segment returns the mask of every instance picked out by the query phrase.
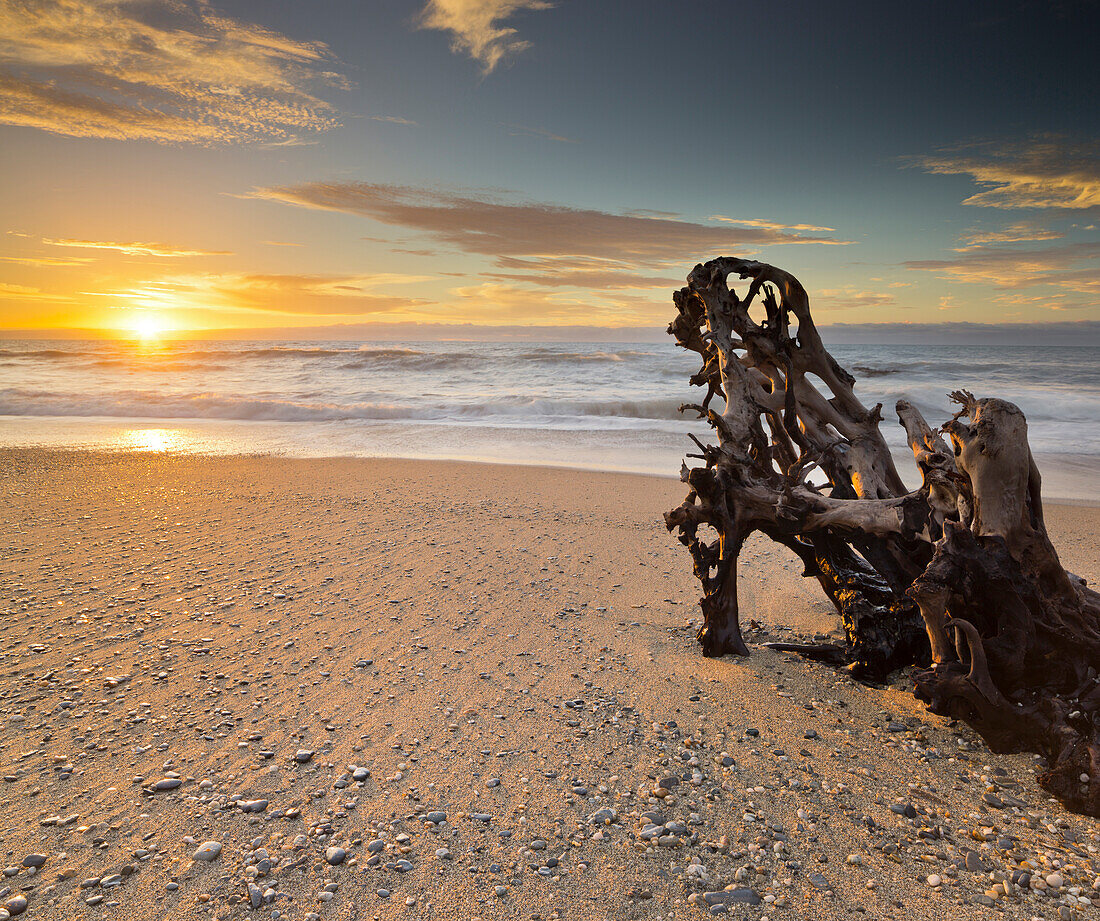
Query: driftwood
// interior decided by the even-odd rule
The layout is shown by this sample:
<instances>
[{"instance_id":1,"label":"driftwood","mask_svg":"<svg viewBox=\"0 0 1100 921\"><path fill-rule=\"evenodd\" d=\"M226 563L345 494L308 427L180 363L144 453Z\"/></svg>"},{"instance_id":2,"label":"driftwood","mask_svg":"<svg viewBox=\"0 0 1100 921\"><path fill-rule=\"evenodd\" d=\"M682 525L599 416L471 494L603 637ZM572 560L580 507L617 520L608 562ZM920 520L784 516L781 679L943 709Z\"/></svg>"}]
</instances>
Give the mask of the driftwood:
<instances>
[{"instance_id":1,"label":"driftwood","mask_svg":"<svg viewBox=\"0 0 1100 921\"><path fill-rule=\"evenodd\" d=\"M702 586L700 642L705 656L748 655L738 618L737 559L745 538L757 530L792 550L836 606L848 635L846 648L774 644L779 648L848 664L855 678L876 680L901 667L915 666L915 692L935 712L968 722L996 752L1035 750L1048 760L1039 782L1072 810L1100 816L1100 596L1062 567L1044 526L1039 473L1028 447L1025 415L1012 403L959 391L950 396L961 408L941 429L951 446L904 400L895 407L924 482L915 492L905 488L880 430L881 404L868 409L854 395L855 379L826 351L810 314L808 295L795 277L773 266L736 258L721 258L695 267L674 300L678 312L668 329L680 346L698 353L703 364L690 382L707 390L701 403L683 406L709 421L718 439L715 446L693 437L701 464L680 471L690 491L684 503L664 516L668 527L690 551ZM751 280L742 298L727 286L730 275Z\"/></svg>"}]
</instances>

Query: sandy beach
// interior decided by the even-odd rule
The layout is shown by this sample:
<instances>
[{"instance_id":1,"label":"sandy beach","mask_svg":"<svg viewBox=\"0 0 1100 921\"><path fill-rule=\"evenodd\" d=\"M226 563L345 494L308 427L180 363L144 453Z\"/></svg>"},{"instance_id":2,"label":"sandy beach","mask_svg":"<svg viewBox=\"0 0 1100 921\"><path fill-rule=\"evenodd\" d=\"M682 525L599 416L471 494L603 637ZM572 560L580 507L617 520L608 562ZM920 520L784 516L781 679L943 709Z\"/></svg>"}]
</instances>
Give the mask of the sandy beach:
<instances>
[{"instance_id":1,"label":"sandy beach","mask_svg":"<svg viewBox=\"0 0 1100 921\"><path fill-rule=\"evenodd\" d=\"M0 917L143 919L179 918L686 919L724 913L745 919L1100 919L1100 821L1068 813L1036 786L1034 755L992 755L971 730L925 712L902 673L885 689L859 685L834 668L758 648L748 660L705 660L695 643L698 589L687 554L664 529L660 514L683 499L681 483L656 477L450 462L347 459L213 458L25 449L0 451L0 775ZM749 642L840 634L831 606L787 552L757 537L742 554L742 604ZM1100 577L1099 508L1051 504L1047 523L1064 565L1092 582Z\"/></svg>"}]
</instances>

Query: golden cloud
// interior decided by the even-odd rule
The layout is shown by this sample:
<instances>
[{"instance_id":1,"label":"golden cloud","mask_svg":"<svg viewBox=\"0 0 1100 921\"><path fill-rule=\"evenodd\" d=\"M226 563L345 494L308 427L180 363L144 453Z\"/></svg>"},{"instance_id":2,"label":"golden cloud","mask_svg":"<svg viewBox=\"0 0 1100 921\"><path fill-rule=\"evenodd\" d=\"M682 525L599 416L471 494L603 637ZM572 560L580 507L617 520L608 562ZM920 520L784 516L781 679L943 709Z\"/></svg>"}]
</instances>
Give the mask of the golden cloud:
<instances>
[{"instance_id":1,"label":"golden cloud","mask_svg":"<svg viewBox=\"0 0 1100 921\"><path fill-rule=\"evenodd\" d=\"M907 268L932 272L944 279L966 283L987 283L1003 288L1025 288L1043 284L1058 284L1078 290L1086 290L1100 275L1100 242L1089 242L1027 250L1014 246L981 246L968 249L955 259L910 261L903 263ZM1078 269L1082 263L1091 263Z\"/></svg>"},{"instance_id":2,"label":"golden cloud","mask_svg":"<svg viewBox=\"0 0 1100 921\"><path fill-rule=\"evenodd\" d=\"M330 105L313 95L311 84L346 85L340 76L324 69L332 56L324 44L300 41L218 13L205 0L8 0L0 8L0 123L31 127L63 135L206 145L247 141L294 142L299 132L325 130L338 124Z\"/></svg>"},{"instance_id":3,"label":"golden cloud","mask_svg":"<svg viewBox=\"0 0 1100 921\"><path fill-rule=\"evenodd\" d=\"M611 260L628 266L677 265L683 270L709 254L741 253L771 244L838 244L844 242L830 237L812 237L785 228L717 226L635 213L622 214L543 203L516 202L480 193L451 193L430 189L360 182L312 182L299 185L256 189L244 197L276 201L308 208L355 214L386 224L424 233L439 244L477 255L542 259L567 257Z\"/></svg>"},{"instance_id":4,"label":"golden cloud","mask_svg":"<svg viewBox=\"0 0 1100 921\"><path fill-rule=\"evenodd\" d=\"M178 258L183 257L214 256L223 256L234 255L229 251L213 251L197 249L180 249L163 243L120 242L67 239L54 240L46 238L42 242L48 245L62 247L113 251L132 256L148 256Z\"/></svg>"},{"instance_id":5,"label":"golden cloud","mask_svg":"<svg viewBox=\"0 0 1100 921\"><path fill-rule=\"evenodd\" d=\"M501 23L519 12L551 9L552 4L543 0L429 0L419 20L423 28L452 32L452 50L458 53L465 53L481 64L483 73L488 74L502 62L510 59L529 47L530 43L519 38L517 30Z\"/></svg>"},{"instance_id":6,"label":"golden cloud","mask_svg":"<svg viewBox=\"0 0 1100 921\"><path fill-rule=\"evenodd\" d=\"M229 274L174 276L143 282L122 289L82 292L86 295L106 298L115 305L173 312L206 311L229 311L292 314L304 316L344 316L351 317L407 310L429 303L423 300L380 293L374 289L388 285L412 283L429 280L431 276L404 276L392 274L364 275Z\"/></svg>"},{"instance_id":7,"label":"golden cloud","mask_svg":"<svg viewBox=\"0 0 1100 921\"><path fill-rule=\"evenodd\" d=\"M934 174L968 176L985 189L965 199L962 204L1005 209L1035 208L1082 209L1100 207L1100 161L1094 144L1075 144L1061 137L1046 136L1012 144L986 143L944 152L937 156L907 158L908 163Z\"/></svg>"}]
</instances>

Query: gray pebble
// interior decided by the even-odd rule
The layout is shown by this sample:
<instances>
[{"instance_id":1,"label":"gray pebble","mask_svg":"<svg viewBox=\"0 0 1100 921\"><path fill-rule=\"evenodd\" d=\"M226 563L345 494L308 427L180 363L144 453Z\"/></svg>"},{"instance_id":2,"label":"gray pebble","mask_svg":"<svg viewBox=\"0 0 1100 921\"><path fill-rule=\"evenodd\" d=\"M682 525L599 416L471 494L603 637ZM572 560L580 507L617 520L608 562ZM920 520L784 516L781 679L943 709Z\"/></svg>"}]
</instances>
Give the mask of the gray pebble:
<instances>
[{"instance_id":1,"label":"gray pebble","mask_svg":"<svg viewBox=\"0 0 1100 921\"><path fill-rule=\"evenodd\" d=\"M28 908L28 901L23 895L16 895L7 900L4 904L4 909L8 912L9 916L14 917L23 913Z\"/></svg>"},{"instance_id":2,"label":"gray pebble","mask_svg":"<svg viewBox=\"0 0 1100 921\"><path fill-rule=\"evenodd\" d=\"M222 852L223 846L220 842L214 841L207 841L194 852L193 858L200 861L209 862L216 860Z\"/></svg>"},{"instance_id":3,"label":"gray pebble","mask_svg":"<svg viewBox=\"0 0 1100 921\"><path fill-rule=\"evenodd\" d=\"M40 854L30 854L23 859L22 864L23 867L38 869L44 865L48 859L46 855Z\"/></svg>"},{"instance_id":4,"label":"gray pebble","mask_svg":"<svg viewBox=\"0 0 1100 921\"><path fill-rule=\"evenodd\" d=\"M294 760L298 763L307 763L312 760L314 753L313 751L305 749L299 749L294 756Z\"/></svg>"},{"instance_id":5,"label":"gray pebble","mask_svg":"<svg viewBox=\"0 0 1100 921\"><path fill-rule=\"evenodd\" d=\"M178 788L182 783L181 779L177 778L162 778L154 783L150 789L154 792L163 792L172 790Z\"/></svg>"},{"instance_id":6,"label":"gray pebble","mask_svg":"<svg viewBox=\"0 0 1100 921\"><path fill-rule=\"evenodd\" d=\"M342 864L346 858L346 851L342 848L333 846L328 848L325 853L325 859L329 864L334 866Z\"/></svg>"},{"instance_id":7,"label":"gray pebble","mask_svg":"<svg viewBox=\"0 0 1100 921\"><path fill-rule=\"evenodd\" d=\"M730 890L725 890L703 893L702 898L708 906L741 904L756 905L761 902L761 898L754 890L747 888L735 888Z\"/></svg>"}]
</instances>

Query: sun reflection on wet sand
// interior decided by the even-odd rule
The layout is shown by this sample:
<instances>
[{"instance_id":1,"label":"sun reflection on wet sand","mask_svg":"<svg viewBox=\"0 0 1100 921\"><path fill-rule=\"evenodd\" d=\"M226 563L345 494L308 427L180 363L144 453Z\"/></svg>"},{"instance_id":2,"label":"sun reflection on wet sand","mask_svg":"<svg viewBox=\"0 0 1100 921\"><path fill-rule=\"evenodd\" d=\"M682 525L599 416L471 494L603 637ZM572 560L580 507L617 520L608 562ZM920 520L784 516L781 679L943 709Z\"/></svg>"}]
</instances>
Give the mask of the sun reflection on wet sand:
<instances>
[{"instance_id":1,"label":"sun reflection on wet sand","mask_svg":"<svg viewBox=\"0 0 1100 921\"><path fill-rule=\"evenodd\" d=\"M128 429L119 433L117 447L122 450L134 452L147 452L164 453L175 451L185 450L187 446L187 439L178 431L159 428L143 428L139 429Z\"/></svg>"}]
</instances>

